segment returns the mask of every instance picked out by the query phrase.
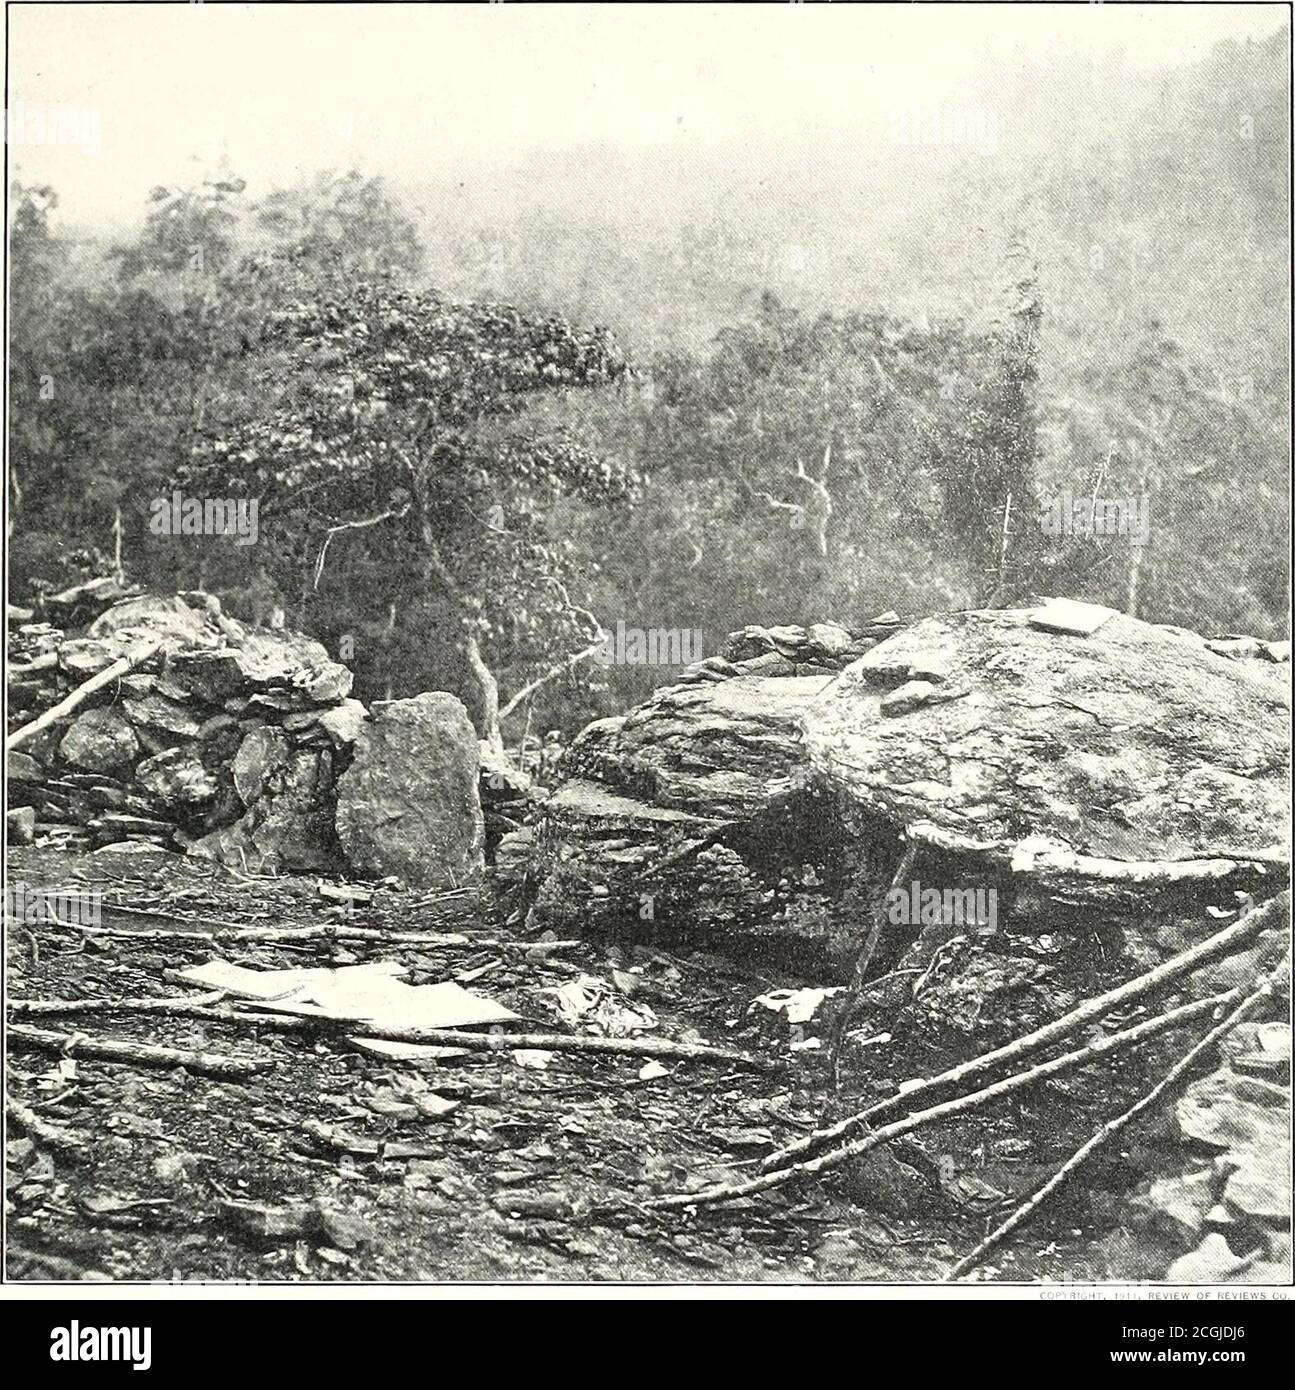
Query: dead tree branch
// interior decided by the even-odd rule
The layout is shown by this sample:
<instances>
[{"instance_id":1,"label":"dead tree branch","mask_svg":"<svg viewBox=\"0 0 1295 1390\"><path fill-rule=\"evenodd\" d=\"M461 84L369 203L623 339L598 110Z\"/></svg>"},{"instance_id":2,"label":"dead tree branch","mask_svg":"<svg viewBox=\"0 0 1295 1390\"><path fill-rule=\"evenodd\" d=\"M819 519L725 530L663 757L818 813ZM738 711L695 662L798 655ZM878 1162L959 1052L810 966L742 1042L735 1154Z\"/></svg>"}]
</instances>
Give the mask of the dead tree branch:
<instances>
[{"instance_id":1,"label":"dead tree branch","mask_svg":"<svg viewBox=\"0 0 1295 1390\"><path fill-rule=\"evenodd\" d=\"M1177 955L1152 970L1083 1003L1069 1013L1017 1039L932 1078L920 1080L906 1090L812 1134L766 1157L760 1168L773 1171L867 1128L872 1121L903 1108L910 1108L916 1099L981 1077L1005 1065L1021 1061L1073 1035L1081 1029L1212 962L1226 956L1270 926L1285 920L1290 908L1289 889L1248 912L1205 941Z\"/></svg>"},{"instance_id":2,"label":"dead tree branch","mask_svg":"<svg viewBox=\"0 0 1295 1390\"><path fill-rule=\"evenodd\" d=\"M162 647L163 638L157 635L142 642L116 661L84 682L58 703L27 724L9 734L5 743L6 752L12 751L75 712L91 695L123 676L155 654Z\"/></svg>"},{"instance_id":3,"label":"dead tree branch","mask_svg":"<svg viewBox=\"0 0 1295 1390\"><path fill-rule=\"evenodd\" d=\"M1062 1165L1054 1175L952 1269L946 1277L945 1282L957 1281L978 1266L1005 1239L1029 1220L1050 1195L1059 1189L1092 1154L1109 1142L1152 1107L1183 1077L1199 1058L1239 1023L1260 1003L1273 993L1274 985L1271 975L1180 1059L1160 1081L1131 1107L1104 1125Z\"/></svg>"},{"instance_id":4,"label":"dead tree branch","mask_svg":"<svg viewBox=\"0 0 1295 1390\"><path fill-rule=\"evenodd\" d=\"M78 1034L64 1034L12 1023L7 1030L9 1042L63 1055L160 1068L182 1067L189 1071L225 1078L246 1077L273 1068L272 1059L245 1059L219 1054L111 1039L91 1039Z\"/></svg>"},{"instance_id":5,"label":"dead tree branch","mask_svg":"<svg viewBox=\"0 0 1295 1390\"><path fill-rule=\"evenodd\" d=\"M834 1169L882 1145L928 1125L977 1111L1001 1098L1102 1057L1198 1019L1234 1002L1240 991L1235 991L1182 1006L1134 1027L1011 1076L981 1090L906 1116L840 1147L740 1183L718 1185L693 1193L680 1193L639 1204L642 1210L678 1210L746 1197Z\"/></svg>"}]
</instances>

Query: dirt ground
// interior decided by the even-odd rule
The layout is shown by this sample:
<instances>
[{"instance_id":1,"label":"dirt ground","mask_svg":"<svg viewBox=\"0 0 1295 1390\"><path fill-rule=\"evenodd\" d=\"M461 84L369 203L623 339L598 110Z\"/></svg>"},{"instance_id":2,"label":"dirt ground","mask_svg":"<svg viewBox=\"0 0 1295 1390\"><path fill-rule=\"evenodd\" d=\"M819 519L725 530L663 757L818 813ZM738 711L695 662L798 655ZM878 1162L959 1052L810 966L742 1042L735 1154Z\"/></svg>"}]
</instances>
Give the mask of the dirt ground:
<instances>
[{"instance_id":1,"label":"dirt ground","mask_svg":"<svg viewBox=\"0 0 1295 1390\"><path fill-rule=\"evenodd\" d=\"M640 1078L646 1058L554 1052L542 1071L519 1064L507 1050L414 1065L365 1056L337 1033L280 1034L234 1024L116 1013L22 1019L46 1028L272 1060L273 1067L245 1081L57 1055L10 1037L6 1086L16 1101L87 1141L83 1162L28 1142L21 1124L7 1124L7 1277L20 1280L218 1281L935 1281L1093 1128L1066 1087L975 1118L957 1132L929 1133L871 1166L717 1207L655 1215L632 1210L643 1198L750 1176L762 1155L862 1099L893 1092L882 1047L851 1057L841 1095L833 1103L821 1052L789 1052L788 1039L747 1012L754 995L790 983L704 953L681 955L588 942L551 952L528 951L520 922L507 922L485 893L433 899L392 886L347 919L355 925L519 940L518 946L395 947L346 941L216 947L197 941L110 938L47 922L8 931L7 999L91 999L189 995L165 973L214 957L267 968L398 959L414 984L453 979L512 1008L538 1030L563 1031L548 991L584 973L611 980L660 1019L653 1036L713 1043L768 1058L781 1066L768 1073L706 1062L665 1062L666 1075ZM314 879L248 879L176 855L14 851L8 881L99 890L103 926L182 927L207 918L253 925L303 925L340 920ZM1060 1199L983 1272L981 1278L1084 1280L1108 1275L1087 1189ZM610 1202L626 1206L614 1216L589 1214ZM459 1104L441 1116L429 1095ZM113 903L157 916L113 914Z\"/></svg>"}]
</instances>

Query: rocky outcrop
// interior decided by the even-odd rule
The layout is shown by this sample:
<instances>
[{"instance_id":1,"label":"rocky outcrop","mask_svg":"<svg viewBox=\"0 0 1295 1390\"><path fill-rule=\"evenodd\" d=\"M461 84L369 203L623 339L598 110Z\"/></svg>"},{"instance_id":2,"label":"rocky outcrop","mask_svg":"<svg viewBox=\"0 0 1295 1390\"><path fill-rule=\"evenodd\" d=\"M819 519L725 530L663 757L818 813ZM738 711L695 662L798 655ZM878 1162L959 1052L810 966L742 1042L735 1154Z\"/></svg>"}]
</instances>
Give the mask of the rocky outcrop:
<instances>
[{"instance_id":1,"label":"rocky outcrop","mask_svg":"<svg viewBox=\"0 0 1295 1390\"><path fill-rule=\"evenodd\" d=\"M719 945L760 946L777 955L831 951L829 844L822 832L801 744L800 720L823 685L823 676L779 678L748 675L666 688L627 715L592 724L575 741L562 761L568 779L544 805L530 870L539 886L534 906L537 919L615 932L630 930Z\"/></svg>"},{"instance_id":2,"label":"rocky outcrop","mask_svg":"<svg viewBox=\"0 0 1295 1390\"><path fill-rule=\"evenodd\" d=\"M464 705L445 692L427 692L411 698L374 704L370 721L360 729L351 766L338 782L336 824L338 837L350 863L362 873L398 875L408 883L432 887L454 887L479 879L484 866L484 827L478 787L480 757L476 735Z\"/></svg>"},{"instance_id":3,"label":"rocky outcrop","mask_svg":"<svg viewBox=\"0 0 1295 1390\"><path fill-rule=\"evenodd\" d=\"M926 619L881 645L851 667L815 703L805 721L806 748L817 780L844 800L925 842L990 859L1008 870L1085 880L1098 898L1116 892L1116 882L1093 861L1171 865L1280 846L1289 823L1287 757L1289 696L1283 681L1249 663L1229 661L1178 635L1114 613L1091 637L1054 635L1033 624L1029 610L962 613ZM1149 878L1136 881L1130 891L1143 898L1152 885Z\"/></svg>"},{"instance_id":4,"label":"rocky outcrop","mask_svg":"<svg viewBox=\"0 0 1295 1390\"><path fill-rule=\"evenodd\" d=\"M901 627L836 674L796 675L807 652L824 661L859 641L841 627L838 639L808 646L810 629L747 629L730 639L723 662L757 664L764 674L710 675L661 691L629 714L589 726L564 758L565 782L543 809L530 867L537 918L565 930L580 924L615 932L670 931L716 943L793 947L804 972L828 980L845 977L871 924L885 914L871 974L901 970L920 983L922 1033L987 1044L1067 1010L1102 974L1144 967L1213 929L1206 908L1228 911L1237 892L1272 893L1285 881L1289 827L1288 696L1277 661L1224 657L1193 636L1099 611L1096 630L1077 636L1027 609L950 614ZM905 884L891 884L906 844L915 856Z\"/></svg>"},{"instance_id":5,"label":"rocky outcrop","mask_svg":"<svg viewBox=\"0 0 1295 1390\"><path fill-rule=\"evenodd\" d=\"M849 979L866 935L877 936L855 1022L869 1062L890 1077L930 1074L1030 1031L1215 931L1244 894L1268 898L1289 880L1289 698L1281 645L1211 647L1195 636L1102 612L1082 631L1045 613L1017 610L952 614L902 626L836 671L805 672L807 645L776 629L746 629L716 658L626 715L589 726L565 756L565 781L542 810L530 865L536 922L558 930L685 940L760 955L791 953L802 973L825 983ZM1259 1270L1289 1262L1289 1210L1273 1192L1288 1179L1288 1149L1263 1140L1262 1104L1284 1126L1289 1102L1289 1029L1285 1049L1257 1030L1224 1072L1193 1084L1182 1105L1173 1149L1148 1150L1136 1202L1112 1204L1129 1277L1187 1278L1176 1261L1215 1259L1221 1232ZM1196 973L1170 1003L1242 985L1288 950L1288 931L1268 930L1247 950ZM1111 1084L1113 1113L1147 1089L1183 1048L1168 1038L1144 1047ZM1002 1150L1055 1162L1056 1115L1021 1113ZM1052 1088L1083 1140L1108 1114L1085 1120L1091 1082L1074 1078ZM1176 1230L1173 1240L1143 1238L1149 1228ZM945 1138L959 1165L978 1161ZM1230 1253L1235 1278L1252 1278ZM830 643L812 650L827 665Z\"/></svg>"}]
</instances>

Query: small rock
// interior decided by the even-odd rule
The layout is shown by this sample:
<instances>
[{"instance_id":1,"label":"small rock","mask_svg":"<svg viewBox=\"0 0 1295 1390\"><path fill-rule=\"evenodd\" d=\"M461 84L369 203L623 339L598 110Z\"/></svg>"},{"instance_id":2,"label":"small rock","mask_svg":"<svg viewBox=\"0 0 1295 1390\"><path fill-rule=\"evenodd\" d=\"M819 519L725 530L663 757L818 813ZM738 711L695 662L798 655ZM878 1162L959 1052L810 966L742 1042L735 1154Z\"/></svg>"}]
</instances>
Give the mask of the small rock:
<instances>
[{"instance_id":1,"label":"small rock","mask_svg":"<svg viewBox=\"0 0 1295 1390\"><path fill-rule=\"evenodd\" d=\"M15 751L7 754L7 777L10 782L25 783L39 783L44 780L45 774L35 759L24 753Z\"/></svg>"},{"instance_id":2,"label":"small rock","mask_svg":"<svg viewBox=\"0 0 1295 1390\"><path fill-rule=\"evenodd\" d=\"M134 725L184 738L197 737L202 727L202 723L187 706L155 692L146 696L123 701L122 709L127 719Z\"/></svg>"},{"instance_id":3,"label":"small rock","mask_svg":"<svg viewBox=\"0 0 1295 1390\"><path fill-rule=\"evenodd\" d=\"M376 1239L376 1230L372 1223L359 1214L325 1205L319 1212L320 1227L335 1248L344 1251L353 1251L361 1245L373 1243Z\"/></svg>"},{"instance_id":4,"label":"small rock","mask_svg":"<svg viewBox=\"0 0 1295 1390\"><path fill-rule=\"evenodd\" d=\"M243 740L233 761L232 772L236 791L244 805L249 807L262 796L267 778L281 770L288 760L290 749L289 741L280 730L262 725L253 727Z\"/></svg>"},{"instance_id":5,"label":"small rock","mask_svg":"<svg viewBox=\"0 0 1295 1390\"><path fill-rule=\"evenodd\" d=\"M935 685L928 681L914 680L906 682L883 697L880 703L881 714L886 717L894 717L902 715L922 706L936 691Z\"/></svg>"},{"instance_id":6,"label":"small rock","mask_svg":"<svg viewBox=\"0 0 1295 1390\"><path fill-rule=\"evenodd\" d=\"M189 746L164 751L140 763L135 772L137 782L163 806L188 809L201 805L214 797L218 789L217 779L204 765L198 754Z\"/></svg>"}]
</instances>

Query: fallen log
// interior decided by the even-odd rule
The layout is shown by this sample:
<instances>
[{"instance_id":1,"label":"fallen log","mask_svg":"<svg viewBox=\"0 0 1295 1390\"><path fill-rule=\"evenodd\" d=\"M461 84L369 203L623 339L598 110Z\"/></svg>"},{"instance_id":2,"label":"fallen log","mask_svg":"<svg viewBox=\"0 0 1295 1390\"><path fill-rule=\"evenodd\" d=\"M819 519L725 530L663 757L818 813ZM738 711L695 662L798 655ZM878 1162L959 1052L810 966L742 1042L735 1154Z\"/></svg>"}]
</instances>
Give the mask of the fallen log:
<instances>
[{"instance_id":1,"label":"fallen log","mask_svg":"<svg viewBox=\"0 0 1295 1390\"><path fill-rule=\"evenodd\" d=\"M34 1017L72 1014L113 1012L137 1014L151 1013L171 1016L192 1017L192 1009L210 1007L226 997L226 991L218 990L187 998L157 997L125 999L44 1000L10 999L7 1006L15 1017Z\"/></svg>"},{"instance_id":2,"label":"fallen log","mask_svg":"<svg viewBox=\"0 0 1295 1390\"><path fill-rule=\"evenodd\" d=\"M100 1001L10 1001L15 1015L27 1016L82 1012L160 1013L207 1022L246 1026L252 1024L273 1032L342 1031L384 1040L450 1046L476 1051L510 1051L515 1049L589 1052L625 1056L646 1056L680 1060L709 1061L768 1071L781 1069L781 1062L722 1048L656 1038L607 1038L567 1034L491 1032L487 1034L449 1029L380 1026L361 1020L267 1013L204 1004L197 999ZM36 1030L10 1028L10 1036L25 1036Z\"/></svg>"},{"instance_id":3,"label":"fallen log","mask_svg":"<svg viewBox=\"0 0 1295 1390\"><path fill-rule=\"evenodd\" d=\"M11 1024L7 1030L8 1041L67 1056L74 1056L148 1067L182 1067L192 1072L227 1078L246 1077L272 1068L275 1064L272 1059L247 1059L188 1049L181 1049L117 1039L92 1039L79 1034L58 1033L20 1024Z\"/></svg>"},{"instance_id":4,"label":"fallen log","mask_svg":"<svg viewBox=\"0 0 1295 1390\"><path fill-rule=\"evenodd\" d=\"M63 1154L68 1158L84 1160L87 1156L87 1141L80 1135L62 1126L46 1120L6 1093L5 1100L6 1115L23 1128L34 1142Z\"/></svg>"},{"instance_id":5,"label":"fallen log","mask_svg":"<svg viewBox=\"0 0 1295 1390\"><path fill-rule=\"evenodd\" d=\"M143 641L109 666L92 676L71 692L61 701L28 723L7 736L5 746L7 752L12 751L75 712L92 694L125 675L155 654L162 647L163 637L157 636Z\"/></svg>"},{"instance_id":6,"label":"fallen log","mask_svg":"<svg viewBox=\"0 0 1295 1390\"><path fill-rule=\"evenodd\" d=\"M765 1172L777 1170L867 1128L873 1120L911 1106L915 1099L983 1076L1003 1066L1028 1058L1117 1010L1234 951L1269 926L1285 918L1290 910L1290 893L1288 889L1235 920L1213 936L1130 981L1084 1002L1071 1012L1011 1042L931 1078L920 1080L905 1090L807 1136L766 1157L759 1167Z\"/></svg>"},{"instance_id":7,"label":"fallen log","mask_svg":"<svg viewBox=\"0 0 1295 1390\"><path fill-rule=\"evenodd\" d=\"M1013 1232L1023 1225L1051 1194L1060 1188L1084 1162L1148 1110L1183 1077L1198 1059L1275 991L1271 975L1188 1051L1155 1086L1124 1112L1104 1125L1062 1165L1060 1169L951 1270L943 1282L953 1282L963 1277L976 1267Z\"/></svg>"},{"instance_id":8,"label":"fallen log","mask_svg":"<svg viewBox=\"0 0 1295 1390\"><path fill-rule=\"evenodd\" d=\"M795 1180L830 1171L886 1143L928 1125L974 1112L1001 1098L1169 1030L1186 1025L1236 1001L1241 991L1233 990L1212 998L1185 1005L1138 1025L1004 1079L985 1088L910 1115L868 1133L840 1147L739 1183L718 1185L692 1193L679 1193L633 1205L639 1211L679 1210L752 1196ZM620 1205L607 1210L621 1211Z\"/></svg>"}]
</instances>

